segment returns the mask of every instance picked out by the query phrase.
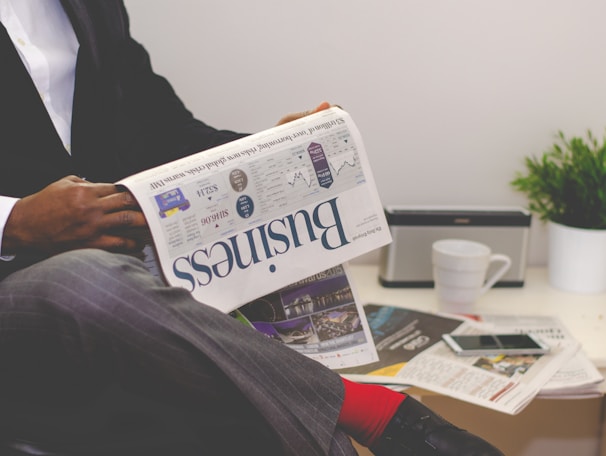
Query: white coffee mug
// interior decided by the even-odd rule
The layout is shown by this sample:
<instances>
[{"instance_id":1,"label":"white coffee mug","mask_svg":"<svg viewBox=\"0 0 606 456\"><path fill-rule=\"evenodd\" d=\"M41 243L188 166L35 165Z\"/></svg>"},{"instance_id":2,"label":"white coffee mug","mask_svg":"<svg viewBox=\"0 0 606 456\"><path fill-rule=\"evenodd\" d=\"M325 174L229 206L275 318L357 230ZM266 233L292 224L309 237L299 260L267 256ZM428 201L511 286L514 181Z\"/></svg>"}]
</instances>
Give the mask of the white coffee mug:
<instances>
[{"instance_id":1,"label":"white coffee mug","mask_svg":"<svg viewBox=\"0 0 606 456\"><path fill-rule=\"evenodd\" d=\"M432 249L433 278L441 311L456 313L471 313L476 299L487 291L507 272L511 265L511 258L504 254L493 254L487 245L469 240L455 239L444 239L433 242ZM503 263L488 277L489 266L493 263Z\"/></svg>"}]
</instances>

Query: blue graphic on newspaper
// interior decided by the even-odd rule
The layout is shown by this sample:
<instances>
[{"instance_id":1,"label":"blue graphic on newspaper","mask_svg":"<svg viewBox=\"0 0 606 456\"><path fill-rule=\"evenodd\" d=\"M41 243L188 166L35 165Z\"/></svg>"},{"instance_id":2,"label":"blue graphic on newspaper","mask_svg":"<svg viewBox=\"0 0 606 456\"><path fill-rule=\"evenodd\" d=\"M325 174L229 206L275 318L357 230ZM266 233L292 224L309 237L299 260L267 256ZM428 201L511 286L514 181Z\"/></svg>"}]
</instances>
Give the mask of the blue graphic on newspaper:
<instances>
[{"instance_id":1,"label":"blue graphic on newspaper","mask_svg":"<svg viewBox=\"0 0 606 456\"><path fill-rule=\"evenodd\" d=\"M186 199L180 188L171 190L167 191L155 196L155 200L159 209L159 213L162 218L170 217L180 211L184 211L190 208L190 202Z\"/></svg>"}]
</instances>

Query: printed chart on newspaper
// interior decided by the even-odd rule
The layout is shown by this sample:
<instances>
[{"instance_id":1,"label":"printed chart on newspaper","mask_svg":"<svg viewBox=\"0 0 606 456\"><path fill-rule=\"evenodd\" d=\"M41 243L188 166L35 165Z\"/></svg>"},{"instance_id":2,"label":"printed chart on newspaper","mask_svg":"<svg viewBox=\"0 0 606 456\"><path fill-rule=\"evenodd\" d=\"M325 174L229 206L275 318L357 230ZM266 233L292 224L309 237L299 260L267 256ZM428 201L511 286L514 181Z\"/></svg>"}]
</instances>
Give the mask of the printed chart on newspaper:
<instances>
[{"instance_id":1,"label":"printed chart on newspaper","mask_svg":"<svg viewBox=\"0 0 606 456\"><path fill-rule=\"evenodd\" d=\"M163 274L168 283L188 289L196 299L227 312L287 285L337 265L391 242L390 234L360 134L348 113L338 108L332 108L315 114L131 176L119 182L135 195L148 221Z\"/></svg>"}]
</instances>

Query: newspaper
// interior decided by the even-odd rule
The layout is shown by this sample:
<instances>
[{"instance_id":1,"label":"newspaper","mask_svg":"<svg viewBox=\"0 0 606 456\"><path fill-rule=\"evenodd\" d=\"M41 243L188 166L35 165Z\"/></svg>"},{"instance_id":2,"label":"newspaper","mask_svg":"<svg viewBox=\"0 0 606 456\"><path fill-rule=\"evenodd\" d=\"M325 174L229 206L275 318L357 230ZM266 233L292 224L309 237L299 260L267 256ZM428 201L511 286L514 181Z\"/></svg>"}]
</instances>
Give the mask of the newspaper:
<instances>
[{"instance_id":1,"label":"newspaper","mask_svg":"<svg viewBox=\"0 0 606 456\"><path fill-rule=\"evenodd\" d=\"M543 338L552 347L548 355L502 356L457 356L438 337L438 332L451 332L461 334L476 334L491 332L514 331L512 326L498 324L496 319L490 323L452 317L372 304L367 304L365 309L380 361L371 371L366 367L340 370L341 374L356 381L415 386L498 411L513 415L524 409L558 371L579 352L580 344L572 338ZM390 327L385 313L400 314L398 326ZM405 348L409 343L411 347L426 341L421 351L408 353ZM389 350L399 346L403 348L389 361L386 357ZM517 332L522 332L527 328L517 321ZM538 328L538 320L534 320L534 330ZM399 355L402 361L397 361Z\"/></svg>"},{"instance_id":2,"label":"newspaper","mask_svg":"<svg viewBox=\"0 0 606 456\"><path fill-rule=\"evenodd\" d=\"M603 376L587 356L581 347L570 360L557 371L540 390L538 394L539 397L577 398L586 397L598 397L602 395L601 385L604 380ZM489 324L501 332L517 333L522 332L536 334L544 340L554 343L575 340L559 318L552 316L533 316L483 315L477 317L481 322Z\"/></svg>"},{"instance_id":3,"label":"newspaper","mask_svg":"<svg viewBox=\"0 0 606 456\"><path fill-rule=\"evenodd\" d=\"M184 287L198 300L226 312L232 311L244 304L389 243L391 238L360 134L348 113L338 108L333 108L134 175L118 182L134 194L144 213L151 231L162 275L170 285Z\"/></svg>"},{"instance_id":4,"label":"newspaper","mask_svg":"<svg viewBox=\"0 0 606 456\"><path fill-rule=\"evenodd\" d=\"M378 360L378 356L364 311L354 287L347 274L347 265L339 265L287 286L282 289L246 304L235 311L234 316L269 337L278 341L332 369L368 364Z\"/></svg>"}]
</instances>

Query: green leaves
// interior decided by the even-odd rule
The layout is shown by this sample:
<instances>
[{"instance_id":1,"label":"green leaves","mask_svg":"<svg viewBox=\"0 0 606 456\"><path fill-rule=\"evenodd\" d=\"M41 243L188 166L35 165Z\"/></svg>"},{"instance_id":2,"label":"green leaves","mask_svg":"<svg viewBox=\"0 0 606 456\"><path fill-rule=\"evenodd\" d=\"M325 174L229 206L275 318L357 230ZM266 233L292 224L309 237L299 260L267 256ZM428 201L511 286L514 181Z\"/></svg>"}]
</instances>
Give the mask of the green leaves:
<instances>
[{"instance_id":1,"label":"green leaves","mask_svg":"<svg viewBox=\"0 0 606 456\"><path fill-rule=\"evenodd\" d=\"M557 142L539 157L526 157L524 162L526 169L525 173L518 172L511 183L512 187L526 195L529 202L529 210L537 214L542 221L549 220L573 227L601 229L606 228L606 138L600 144L589 130L585 139L573 136L569 141L560 130Z\"/></svg>"}]
</instances>

